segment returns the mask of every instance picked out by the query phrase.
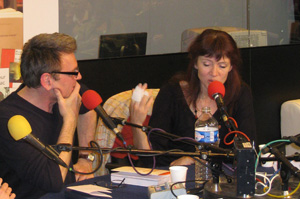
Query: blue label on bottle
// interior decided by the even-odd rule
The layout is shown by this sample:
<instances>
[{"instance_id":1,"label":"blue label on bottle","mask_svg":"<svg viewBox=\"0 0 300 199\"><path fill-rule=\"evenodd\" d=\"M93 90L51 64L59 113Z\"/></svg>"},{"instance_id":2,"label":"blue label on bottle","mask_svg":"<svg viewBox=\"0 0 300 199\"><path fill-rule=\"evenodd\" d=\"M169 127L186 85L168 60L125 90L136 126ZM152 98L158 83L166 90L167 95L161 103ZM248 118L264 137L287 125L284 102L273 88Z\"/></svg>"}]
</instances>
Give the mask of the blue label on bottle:
<instances>
[{"instance_id":1,"label":"blue label on bottle","mask_svg":"<svg viewBox=\"0 0 300 199\"><path fill-rule=\"evenodd\" d=\"M196 128L195 131L195 137L196 141L204 143L213 143L218 142L219 137L219 133L217 128L208 128L202 127L204 128Z\"/></svg>"}]
</instances>

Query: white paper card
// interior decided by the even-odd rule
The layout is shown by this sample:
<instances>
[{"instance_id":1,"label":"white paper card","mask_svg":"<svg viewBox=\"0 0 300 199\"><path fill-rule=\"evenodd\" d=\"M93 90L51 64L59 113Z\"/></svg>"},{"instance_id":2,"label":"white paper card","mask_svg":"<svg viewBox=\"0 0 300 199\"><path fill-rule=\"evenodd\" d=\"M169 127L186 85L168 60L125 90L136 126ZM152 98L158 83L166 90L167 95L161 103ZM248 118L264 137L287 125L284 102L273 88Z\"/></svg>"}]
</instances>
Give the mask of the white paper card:
<instances>
[{"instance_id":1,"label":"white paper card","mask_svg":"<svg viewBox=\"0 0 300 199\"><path fill-rule=\"evenodd\" d=\"M88 194L95 196L98 196L111 198L113 197L104 193L111 193L111 189L110 189L103 187L95 185L79 185L77 186L70 186L66 188L77 191Z\"/></svg>"},{"instance_id":2,"label":"white paper card","mask_svg":"<svg viewBox=\"0 0 300 199\"><path fill-rule=\"evenodd\" d=\"M0 87L9 87L9 68L0 68Z\"/></svg>"}]
</instances>

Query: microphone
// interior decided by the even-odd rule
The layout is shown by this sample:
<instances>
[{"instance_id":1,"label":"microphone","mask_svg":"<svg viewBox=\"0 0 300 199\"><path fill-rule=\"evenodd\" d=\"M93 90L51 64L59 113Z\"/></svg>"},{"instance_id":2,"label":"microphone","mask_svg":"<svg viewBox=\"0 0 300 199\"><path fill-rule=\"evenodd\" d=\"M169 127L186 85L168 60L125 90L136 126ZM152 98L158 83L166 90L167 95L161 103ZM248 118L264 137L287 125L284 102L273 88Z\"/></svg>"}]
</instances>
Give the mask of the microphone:
<instances>
[{"instance_id":1,"label":"microphone","mask_svg":"<svg viewBox=\"0 0 300 199\"><path fill-rule=\"evenodd\" d=\"M114 132L119 139L124 143L125 143L124 139L121 133L118 129L116 124L114 123L110 117L103 108L100 104L102 103L102 99L98 93L92 90L88 90L84 92L82 96L82 102L87 109L92 110L94 109L99 117L101 117L105 125Z\"/></svg>"},{"instance_id":2,"label":"microphone","mask_svg":"<svg viewBox=\"0 0 300 199\"><path fill-rule=\"evenodd\" d=\"M211 99L215 100L219 109L222 108L224 108L224 102L223 98L225 95L225 88L223 84L221 82L217 81L214 81L210 83L208 87L208 94Z\"/></svg>"},{"instance_id":3,"label":"microphone","mask_svg":"<svg viewBox=\"0 0 300 199\"><path fill-rule=\"evenodd\" d=\"M231 128L235 131L238 131L238 129L234 122L233 121L228 119L230 117L226 110L226 107L225 107L223 98L225 94L225 89L224 84L218 81L214 81L210 83L208 87L208 94L210 98L216 101L217 105L218 108L221 113L221 116L227 128Z\"/></svg>"},{"instance_id":4,"label":"microphone","mask_svg":"<svg viewBox=\"0 0 300 199\"><path fill-rule=\"evenodd\" d=\"M210 83L208 87L208 94L210 98L216 101L218 109L219 109L222 115L222 118L225 123L228 121L228 117L229 117L228 113L226 111L223 98L225 94L225 89L224 84L218 81L214 81Z\"/></svg>"},{"instance_id":5,"label":"microphone","mask_svg":"<svg viewBox=\"0 0 300 199\"><path fill-rule=\"evenodd\" d=\"M40 151L50 159L54 160L57 163L64 167L68 168L68 166L59 156L58 152L54 150L52 146L46 146L41 142L33 135L31 134L32 130L30 125L28 121L23 116L19 115L14 115L16 116L11 117L8 122L8 128L9 132L14 139L14 140L19 141L17 140L23 139L25 140L36 148Z\"/></svg>"}]
</instances>

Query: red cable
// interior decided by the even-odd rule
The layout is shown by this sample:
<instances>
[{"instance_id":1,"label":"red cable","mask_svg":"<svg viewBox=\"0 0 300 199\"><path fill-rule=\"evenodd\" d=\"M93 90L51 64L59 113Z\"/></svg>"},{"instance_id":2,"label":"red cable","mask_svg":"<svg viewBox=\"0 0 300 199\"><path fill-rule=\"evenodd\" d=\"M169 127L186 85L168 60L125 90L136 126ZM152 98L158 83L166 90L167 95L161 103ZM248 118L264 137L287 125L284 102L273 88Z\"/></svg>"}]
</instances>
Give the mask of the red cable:
<instances>
[{"instance_id":1,"label":"red cable","mask_svg":"<svg viewBox=\"0 0 300 199\"><path fill-rule=\"evenodd\" d=\"M226 142L227 137L232 134L236 134L235 135L236 138L237 134L241 134L242 135L250 142L250 140L248 136L244 133L240 131L231 131L229 128L229 133L225 135L224 140L224 144L226 145L230 145L234 142L234 138L232 141L228 142ZM237 122L231 117L227 118L233 121L236 127L238 127Z\"/></svg>"},{"instance_id":2,"label":"red cable","mask_svg":"<svg viewBox=\"0 0 300 199\"><path fill-rule=\"evenodd\" d=\"M234 138L231 142L226 142L227 137L230 135L235 133L235 136L237 136L237 134L241 134L242 135L250 142L250 140L248 136L244 133L240 131L233 131L229 132L229 133L225 135L224 140L224 144L226 145L230 145L234 142Z\"/></svg>"},{"instance_id":3,"label":"red cable","mask_svg":"<svg viewBox=\"0 0 300 199\"><path fill-rule=\"evenodd\" d=\"M259 178L256 178L256 181L260 182L264 184Z\"/></svg>"},{"instance_id":4,"label":"red cable","mask_svg":"<svg viewBox=\"0 0 300 199\"><path fill-rule=\"evenodd\" d=\"M228 119L232 120L237 128L238 128L237 122L236 122L234 118L230 117L228 117Z\"/></svg>"}]
</instances>

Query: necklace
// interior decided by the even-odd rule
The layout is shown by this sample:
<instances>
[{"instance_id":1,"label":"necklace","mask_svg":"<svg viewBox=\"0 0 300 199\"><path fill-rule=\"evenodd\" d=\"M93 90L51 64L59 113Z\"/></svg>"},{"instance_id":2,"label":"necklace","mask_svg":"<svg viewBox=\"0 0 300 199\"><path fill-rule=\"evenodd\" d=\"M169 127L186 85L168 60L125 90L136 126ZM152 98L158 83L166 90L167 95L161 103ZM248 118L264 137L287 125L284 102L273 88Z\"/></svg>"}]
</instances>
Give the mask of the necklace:
<instances>
[{"instance_id":1,"label":"necklace","mask_svg":"<svg viewBox=\"0 0 300 199\"><path fill-rule=\"evenodd\" d=\"M198 119L197 113L197 109L195 109L195 119Z\"/></svg>"},{"instance_id":2,"label":"necklace","mask_svg":"<svg viewBox=\"0 0 300 199\"><path fill-rule=\"evenodd\" d=\"M194 114L195 115L195 119L198 119L198 112L197 107L195 107Z\"/></svg>"},{"instance_id":3,"label":"necklace","mask_svg":"<svg viewBox=\"0 0 300 199\"><path fill-rule=\"evenodd\" d=\"M202 97L199 97L195 105L194 106L194 110L195 118L198 119L198 112L201 112L201 107L203 106L202 102L206 99L208 98L206 97L200 96ZM198 106L200 106L200 110L199 111Z\"/></svg>"}]
</instances>

